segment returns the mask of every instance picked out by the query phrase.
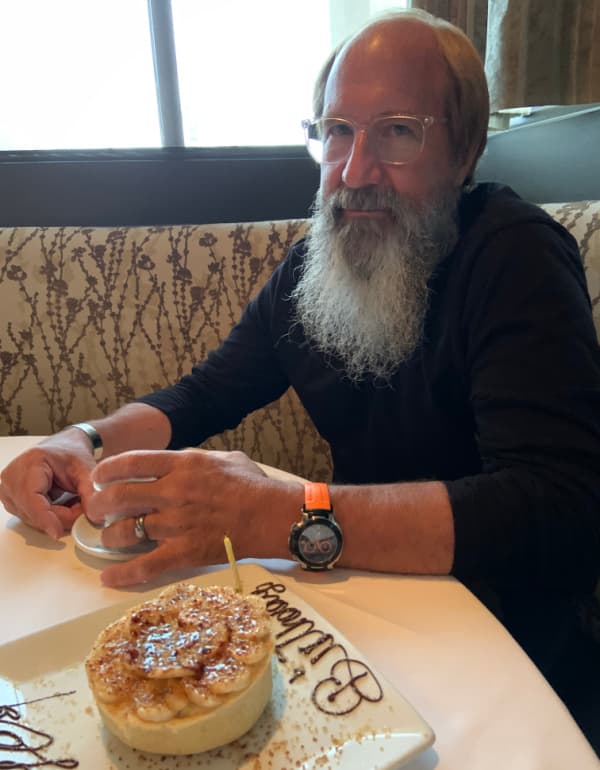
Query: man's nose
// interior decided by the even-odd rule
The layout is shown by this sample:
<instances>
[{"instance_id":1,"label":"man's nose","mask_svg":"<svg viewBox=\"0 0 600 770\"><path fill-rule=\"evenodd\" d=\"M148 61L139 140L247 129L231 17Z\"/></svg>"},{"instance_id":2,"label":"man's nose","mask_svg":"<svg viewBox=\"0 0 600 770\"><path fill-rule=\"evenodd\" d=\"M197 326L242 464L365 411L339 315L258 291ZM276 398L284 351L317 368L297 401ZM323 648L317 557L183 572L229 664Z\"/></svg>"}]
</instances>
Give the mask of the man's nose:
<instances>
[{"instance_id":1,"label":"man's nose","mask_svg":"<svg viewBox=\"0 0 600 770\"><path fill-rule=\"evenodd\" d=\"M356 132L350 154L346 161L342 175L342 179L346 186L353 188L359 188L377 184L381 181L382 174L381 163L375 152L371 148L367 132L363 129Z\"/></svg>"}]
</instances>

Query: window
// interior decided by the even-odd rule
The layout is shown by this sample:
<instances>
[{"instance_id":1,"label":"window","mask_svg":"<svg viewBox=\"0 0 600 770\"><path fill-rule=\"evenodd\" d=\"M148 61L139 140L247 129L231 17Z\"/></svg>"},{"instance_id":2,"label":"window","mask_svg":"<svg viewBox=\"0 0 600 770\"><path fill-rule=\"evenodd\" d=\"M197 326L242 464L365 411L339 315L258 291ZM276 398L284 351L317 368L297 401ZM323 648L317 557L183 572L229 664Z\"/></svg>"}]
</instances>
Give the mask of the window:
<instances>
[{"instance_id":1,"label":"window","mask_svg":"<svg viewBox=\"0 0 600 770\"><path fill-rule=\"evenodd\" d=\"M0 150L160 147L161 143L160 118L157 105L148 0L21 0L0 3L0 26L5 32L0 50L0 66L4 72L0 92L4 107L0 130ZM301 144L300 120L310 114L313 81L330 48L373 14L390 7L405 7L409 3L386 0L204 0L171 0L175 48L184 142L186 146L285 145Z\"/></svg>"},{"instance_id":2,"label":"window","mask_svg":"<svg viewBox=\"0 0 600 770\"><path fill-rule=\"evenodd\" d=\"M19 0L0 3L0 27L3 31L0 53L0 101L3 105L0 126L0 150L105 148L160 146L160 138L146 0L51 0Z\"/></svg>"},{"instance_id":3,"label":"window","mask_svg":"<svg viewBox=\"0 0 600 770\"><path fill-rule=\"evenodd\" d=\"M173 16L185 144L193 146L298 144L302 141L300 120L311 113L312 84L330 47L330 26L328 17L322 18L323 0L303 0L299 2L267 0L257 3L229 0L212 3L199 3L194 0L172 0ZM268 22L257 20L257 4Z\"/></svg>"}]
</instances>

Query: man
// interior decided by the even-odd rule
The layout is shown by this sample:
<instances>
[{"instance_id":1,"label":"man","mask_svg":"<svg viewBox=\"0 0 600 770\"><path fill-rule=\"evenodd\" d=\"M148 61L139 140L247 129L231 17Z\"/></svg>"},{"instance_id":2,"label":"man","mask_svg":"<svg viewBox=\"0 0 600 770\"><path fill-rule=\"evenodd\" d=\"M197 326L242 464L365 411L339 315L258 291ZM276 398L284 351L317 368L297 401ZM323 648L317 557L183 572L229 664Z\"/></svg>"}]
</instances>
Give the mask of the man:
<instances>
[{"instance_id":1,"label":"man","mask_svg":"<svg viewBox=\"0 0 600 770\"><path fill-rule=\"evenodd\" d=\"M468 185L487 136L488 102L483 68L469 41L458 30L426 14L398 13L370 24L332 55L315 90L315 120L306 124L309 147L322 156L321 184L310 238L294 247L221 347L178 384L93 422L107 459L95 468L91 442L81 428L68 428L16 459L3 473L0 494L6 509L57 539L83 509L98 523L109 513L126 515L102 533L106 546L130 546L145 534L160 544L152 552L104 570L102 580L112 586L143 582L169 569L223 562L223 533L229 533L239 557L287 557L290 531L305 501L303 485L268 479L250 459L239 453L163 451L197 444L293 387L332 449L335 482L328 489L344 544L339 565L400 573L454 574L479 592L512 628L523 632L522 619L535 614L562 625L564 601L593 591L600 565L600 361L582 267L574 240L542 212L501 188ZM78 493L82 501L71 508L48 502L54 487ZM147 484L115 483L96 493L91 485L133 477L156 478ZM330 547L327 538L317 539L316 547Z\"/></svg>"}]
</instances>

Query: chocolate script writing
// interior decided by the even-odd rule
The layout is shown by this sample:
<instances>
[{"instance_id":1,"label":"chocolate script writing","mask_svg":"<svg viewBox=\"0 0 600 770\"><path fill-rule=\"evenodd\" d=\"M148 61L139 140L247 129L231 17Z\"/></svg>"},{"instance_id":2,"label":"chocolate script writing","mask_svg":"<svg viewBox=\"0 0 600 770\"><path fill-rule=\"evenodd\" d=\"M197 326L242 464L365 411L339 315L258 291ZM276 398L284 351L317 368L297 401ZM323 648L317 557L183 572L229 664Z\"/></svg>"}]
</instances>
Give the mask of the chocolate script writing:
<instances>
[{"instance_id":1,"label":"chocolate script writing","mask_svg":"<svg viewBox=\"0 0 600 770\"><path fill-rule=\"evenodd\" d=\"M269 581L256 586L253 593L264 598L268 613L277 620L284 628L274 635L277 641L275 649L278 659L284 663L286 659L282 649L298 642L298 652L309 657L309 663L314 667L328 656L327 662L333 660L328 672L328 676L320 680L312 691L311 698L316 708L325 713L337 716L347 714L358 708L363 701L376 702L383 700L383 692L380 684L371 669L364 663L349 657L345 648L334 640L332 635L315 627L315 622L305 617L299 609L292 606L282 597L287 588L282 584Z\"/></svg>"},{"instance_id":2,"label":"chocolate script writing","mask_svg":"<svg viewBox=\"0 0 600 770\"><path fill-rule=\"evenodd\" d=\"M49 734L26 725L21 722L21 714L19 707L44 700L72 695L76 691L71 691L63 693L56 693L50 696L8 705L0 705L0 758L3 752L14 755L23 755L23 760L0 760L0 770L26 770L30 768L49 767L69 769L79 767L79 762L74 759L49 759L44 755L46 751L54 742L54 738Z\"/></svg>"}]
</instances>

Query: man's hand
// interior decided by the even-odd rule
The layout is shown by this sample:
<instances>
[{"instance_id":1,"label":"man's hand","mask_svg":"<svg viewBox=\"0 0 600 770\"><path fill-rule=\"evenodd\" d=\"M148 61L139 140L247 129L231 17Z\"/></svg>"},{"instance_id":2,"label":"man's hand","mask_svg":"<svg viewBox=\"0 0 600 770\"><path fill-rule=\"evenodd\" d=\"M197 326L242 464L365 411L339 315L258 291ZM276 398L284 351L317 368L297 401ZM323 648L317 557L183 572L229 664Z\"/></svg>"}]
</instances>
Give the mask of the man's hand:
<instances>
[{"instance_id":1,"label":"man's hand","mask_svg":"<svg viewBox=\"0 0 600 770\"><path fill-rule=\"evenodd\" d=\"M146 582L168 570L225 562L226 558L223 541L225 533L231 537L238 558L256 554L256 539L265 526L264 510L259 518L255 515L271 486L281 484L268 479L260 468L241 452L211 452L199 450L175 451L134 451L115 456L99 463L92 475L93 482L105 486L88 500L87 513L90 519L98 523L122 516L103 531L103 542L108 547L126 547L138 544L134 531L134 517L145 513L145 528L149 538L158 542L157 548L128 562L112 565L101 574L105 585L120 586ZM127 483L127 479L154 478L146 483Z\"/></svg>"},{"instance_id":2,"label":"man's hand","mask_svg":"<svg viewBox=\"0 0 600 770\"><path fill-rule=\"evenodd\" d=\"M0 500L8 512L18 517L25 523L57 540L69 529L82 511L82 505L78 498L85 499L91 492L90 472L95 464L89 442L81 432L75 429L66 429L20 455L3 470L0 476ZM62 492L71 493L75 498L71 503L61 502ZM58 500L58 504L53 504L53 500Z\"/></svg>"}]
</instances>

